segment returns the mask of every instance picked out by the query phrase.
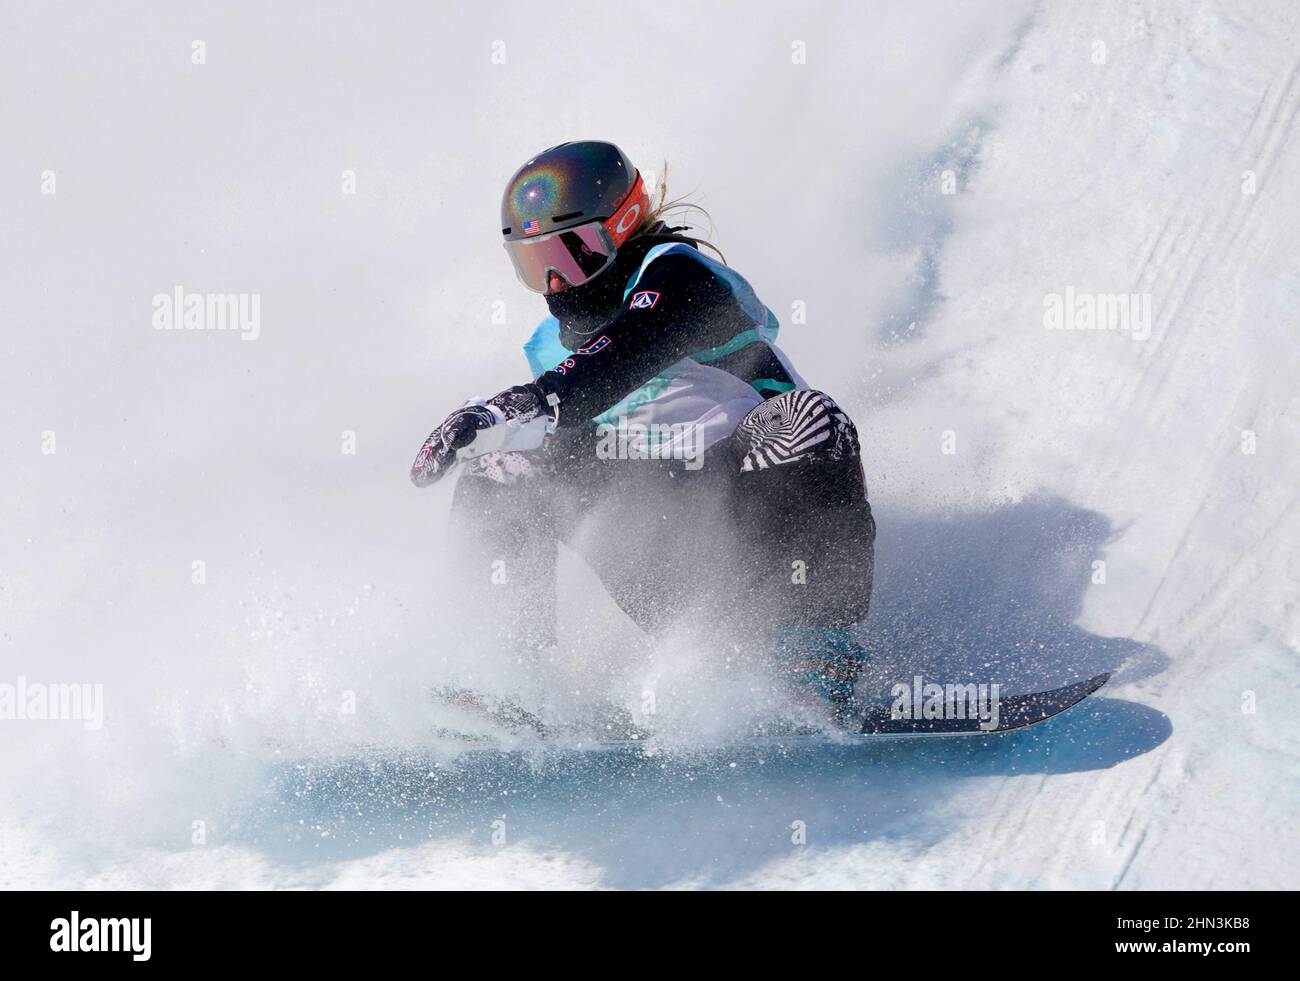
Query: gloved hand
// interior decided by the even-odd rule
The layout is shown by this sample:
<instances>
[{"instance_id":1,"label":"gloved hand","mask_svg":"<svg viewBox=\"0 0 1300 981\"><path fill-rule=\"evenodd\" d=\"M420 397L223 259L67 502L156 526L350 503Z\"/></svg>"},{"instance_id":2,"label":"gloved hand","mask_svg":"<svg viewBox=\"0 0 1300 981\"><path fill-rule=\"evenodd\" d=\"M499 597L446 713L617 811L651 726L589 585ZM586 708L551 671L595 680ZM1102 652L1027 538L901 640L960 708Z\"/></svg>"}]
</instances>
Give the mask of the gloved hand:
<instances>
[{"instance_id":1,"label":"gloved hand","mask_svg":"<svg viewBox=\"0 0 1300 981\"><path fill-rule=\"evenodd\" d=\"M424 443L411 469L411 481L418 487L427 486L442 477L456 462L457 451L471 444L480 430L509 422L524 424L549 411L541 390L534 383L510 388L488 399L471 399L449 415Z\"/></svg>"}]
</instances>

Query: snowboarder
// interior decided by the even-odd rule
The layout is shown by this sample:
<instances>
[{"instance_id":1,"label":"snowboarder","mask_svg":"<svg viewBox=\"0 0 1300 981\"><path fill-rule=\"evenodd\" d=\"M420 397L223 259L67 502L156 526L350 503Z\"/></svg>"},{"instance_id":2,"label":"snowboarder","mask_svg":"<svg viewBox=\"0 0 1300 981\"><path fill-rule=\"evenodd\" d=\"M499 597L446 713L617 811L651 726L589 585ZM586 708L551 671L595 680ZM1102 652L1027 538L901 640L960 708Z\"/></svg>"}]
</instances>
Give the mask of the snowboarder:
<instances>
[{"instance_id":1,"label":"snowboarder","mask_svg":"<svg viewBox=\"0 0 1300 981\"><path fill-rule=\"evenodd\" d=\"M640 174L620 148L604 141L562 143L531 158L510 179L501 202L503 243L521 282L544 297L550 312L524 346L533 381L463 404L427 438L411 469L412 482L423 488L444 476L477 438L543 419L550 435L536 452L491 452L468 460L453 497L453 526L485 567L504 571L486 597L516 642L535 649L553 643L557 543L563 541L587 562L628 617L649 633L691 616L743 644L761 644L803 700L829 703L832 719L847 723L863 653L849 631L868 613L875 533L854 424L830 396L809 386L775 344L778 322L741 274L703 252L689 225L668 226L669 214L693 206L667 200L664 180L653 204Z\"/></svg>"}]
</instances>

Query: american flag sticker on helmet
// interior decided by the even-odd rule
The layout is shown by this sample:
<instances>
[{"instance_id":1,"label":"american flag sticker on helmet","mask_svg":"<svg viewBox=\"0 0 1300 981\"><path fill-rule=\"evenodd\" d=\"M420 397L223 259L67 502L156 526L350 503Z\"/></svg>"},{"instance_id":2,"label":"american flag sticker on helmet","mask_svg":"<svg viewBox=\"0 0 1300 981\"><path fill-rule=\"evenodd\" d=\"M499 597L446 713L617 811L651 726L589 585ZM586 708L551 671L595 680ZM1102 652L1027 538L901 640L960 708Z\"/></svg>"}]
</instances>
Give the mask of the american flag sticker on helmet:
<instances>
[{"instance_id":1,"label":"american flag sticker on helmet","mask_svg":"<svg viewBox=\"0 0 1300 981\"><path fill-rule=\"evenodd\" d=\"M529 235L538 233L540 229L539 222L536 218L532 220L525 221L522 227L522 230L525 235Z\"/></svg>"}]
</instances>

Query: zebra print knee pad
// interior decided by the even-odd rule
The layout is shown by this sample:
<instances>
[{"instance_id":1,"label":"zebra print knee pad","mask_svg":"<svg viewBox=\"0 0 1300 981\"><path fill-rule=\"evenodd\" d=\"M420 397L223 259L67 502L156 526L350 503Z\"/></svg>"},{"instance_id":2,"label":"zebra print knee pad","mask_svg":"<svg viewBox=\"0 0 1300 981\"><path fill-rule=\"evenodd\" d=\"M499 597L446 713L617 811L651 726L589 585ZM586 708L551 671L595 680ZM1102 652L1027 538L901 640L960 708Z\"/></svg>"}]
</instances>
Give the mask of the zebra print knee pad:
<instances>
[{"instance_id":1,"label":"zebra print knee pad","mask_svg":"<svg viewBox=\"0 0 1300 981\"><path fill-rule=\"evenodd\" d=\"M803 460L842 460L856 458L860 451L855 425L832 398L821 391L804 389L788 391L765 401L750 412L738 425L734 437L742 454L740 471L759 470Z\"/></svg>"}]
</instances>

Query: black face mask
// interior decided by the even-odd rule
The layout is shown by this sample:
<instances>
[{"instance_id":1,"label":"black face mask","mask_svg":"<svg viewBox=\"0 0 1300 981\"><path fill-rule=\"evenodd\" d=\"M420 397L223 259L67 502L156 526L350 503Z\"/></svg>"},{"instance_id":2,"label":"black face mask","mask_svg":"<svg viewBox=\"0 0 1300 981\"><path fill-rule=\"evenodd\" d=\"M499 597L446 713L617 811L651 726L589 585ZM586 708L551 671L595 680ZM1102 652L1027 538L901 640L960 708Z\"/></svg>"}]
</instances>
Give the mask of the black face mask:
<instances>
[{"instance_id":1,"label":"black face mask","mask_svg":"<svg viewBox=\"0 0 1300 981\"><path fill-rule=\"evenodd\" d=\"M560 323L559 338L564 347L572 351L588 343L593 335L617 316L620 311L627 282L651 248L666 241L691 241L669 233L661 223L654 230L626 242L619 250L612 265L589 282L545 297L549 310Z\"/></svg>"}]
</instances>

